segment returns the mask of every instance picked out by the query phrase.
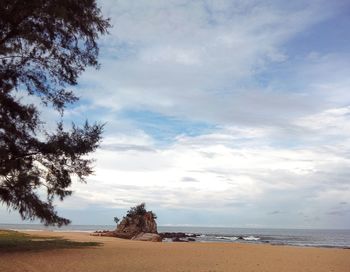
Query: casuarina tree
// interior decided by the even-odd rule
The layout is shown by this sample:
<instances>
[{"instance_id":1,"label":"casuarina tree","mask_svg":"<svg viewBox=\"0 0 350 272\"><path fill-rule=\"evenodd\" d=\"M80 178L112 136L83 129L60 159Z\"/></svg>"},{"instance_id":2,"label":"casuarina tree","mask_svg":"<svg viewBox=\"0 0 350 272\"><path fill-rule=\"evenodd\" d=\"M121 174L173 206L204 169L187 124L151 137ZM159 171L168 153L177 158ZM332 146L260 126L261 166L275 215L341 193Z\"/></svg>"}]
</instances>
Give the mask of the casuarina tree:
<instances>
[{"instance_id":1,"label":"casuarina tree","mask_svg":"<svg viewBox=\"0 0 350 272\"><path fill-rule=\"evenodd\" d=\"M0 0L0 201L11 210L17 210L23 219L39 219L47 225L64 225L70 223L68 219L59 216L54 206L54 199L62 200L73 193L69 189L75 176L78 180L83 181L92 171L92 161L86 156L97 148L100 141L103 125L86 123L81 127L74 125L68 131L64 127L62 119L65 107L79 98L68 88L77 84L78 77L89 66L99 68L97 59L99 51L97 41L100 36L106 33L110 25L109 20L103 17L101 11L94 0ZM61 119L54 130L45 129L45 125L39 113L38 104L28 103L30 96L38 97L44 106L56 108Z\"/></svg>"}]
</instances>

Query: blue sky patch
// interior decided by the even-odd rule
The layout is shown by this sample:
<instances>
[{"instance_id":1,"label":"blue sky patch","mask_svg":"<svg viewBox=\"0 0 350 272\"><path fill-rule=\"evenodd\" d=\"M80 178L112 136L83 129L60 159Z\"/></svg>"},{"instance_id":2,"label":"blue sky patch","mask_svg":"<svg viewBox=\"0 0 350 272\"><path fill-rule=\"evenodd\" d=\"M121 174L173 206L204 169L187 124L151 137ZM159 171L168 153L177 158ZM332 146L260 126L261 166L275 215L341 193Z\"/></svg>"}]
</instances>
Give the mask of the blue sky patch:
<instances>
[{"instance_id":1,"label":"blue sky patch","mask_svg":"<svg viewBox=\"0 0 350 272\"><path fill-rule=\"evenodd\" d=\"M196 122L177 118L160 114L156 112L139 110L125 110L120 113L120 117L130 120L134 124L140 129L151 136L157 141L161 144L168 144L172 143L175 139L175 137L179 135L196 136L207 133L215 129L215 125L210 124L202 122Z\"/></svg>"}]
</instances>

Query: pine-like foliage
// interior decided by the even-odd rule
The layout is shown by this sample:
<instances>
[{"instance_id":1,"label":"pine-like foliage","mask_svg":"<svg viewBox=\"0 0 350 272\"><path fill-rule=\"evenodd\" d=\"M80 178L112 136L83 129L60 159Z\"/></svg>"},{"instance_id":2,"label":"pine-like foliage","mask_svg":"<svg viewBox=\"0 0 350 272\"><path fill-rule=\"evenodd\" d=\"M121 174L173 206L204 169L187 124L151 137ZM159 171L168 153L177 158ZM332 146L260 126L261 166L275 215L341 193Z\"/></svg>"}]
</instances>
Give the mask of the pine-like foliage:
<instances>
[{"instance_id":1,"label":"pine-like foliage","mask_svg":"<svg viewBox=\"0 0 350 272\"><path fill-rule=\"evenodd\" d=\"M127 217L132 218L136 216L144 216L147 212L151 213L154 219L158 219L157 218L156 214L151 211L147 211L146 209L146 205L143 201L141 204L134 206L136 207L131 207L127 212Z\"/></svg>"},{"instance_id":2,"label":"pine-like foliage","mask_svg":"<svg viewBox=\"0 0 350 272\"><path fill-rule=\"evenodd\" d=\"M61 121L58 125L56 131L45 131L45 124L41 121L38 109L35 105L26 103L17 98L19 92L39 97L45 106L54 106L63 116L63 110L67 104L75 102L78 98L67 87L76 85L78 76L89 66L98 68L97 56L98 52L97 40L100 35L105 34L110 26L108 19L104 19L94 0L0 0L0 201L10 209L18 210L23 219L39 219L47 225L65 225L71 221L57 215L53 205L54 198L62 200L72 193L69 189L74 174L81 182L92 172L91 161L86 156L97 148L100 140L103 126L99 124L89 125L87 121L84 127L73 126L70 131L65 131Z\"/></svg>"}]
</instances>

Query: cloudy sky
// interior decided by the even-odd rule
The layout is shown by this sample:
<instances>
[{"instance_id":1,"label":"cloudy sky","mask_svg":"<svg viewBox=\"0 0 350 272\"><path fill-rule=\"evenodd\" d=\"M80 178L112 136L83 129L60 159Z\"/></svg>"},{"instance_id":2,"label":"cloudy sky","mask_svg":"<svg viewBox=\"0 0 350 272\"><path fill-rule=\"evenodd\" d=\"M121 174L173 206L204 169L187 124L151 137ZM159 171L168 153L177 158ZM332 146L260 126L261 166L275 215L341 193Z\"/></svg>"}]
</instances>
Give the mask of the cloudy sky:
<instances>
[{"instance_id":1,"label":"cloudy sky","mask_svg":"<svg viewBox=\"0 0 350 272\"><path fill-rule=\"evenodd\" d=\"M82 122L86 119L106 123L104 138L100 149L93 155L96 159L95 174L88 179L88 184L74 184L74 196L57 205L61 214L72 219L74 224L113 224L113 215L121 216L128 207L144 201L158 216L158 225L184 225L252 227L333 228L350 228L350 16L350 5L348 0L326 1L274 1L212 0L190 1L110 0L99 2L105 15L110 17L114 26L109 35L100 39L100 71L89 70L81 76L77 91L82 100L64 113L66 121ZM9 213L2 207L0 214L3 222L21 222L15 212Z\"/></svg>"}]
</instances>

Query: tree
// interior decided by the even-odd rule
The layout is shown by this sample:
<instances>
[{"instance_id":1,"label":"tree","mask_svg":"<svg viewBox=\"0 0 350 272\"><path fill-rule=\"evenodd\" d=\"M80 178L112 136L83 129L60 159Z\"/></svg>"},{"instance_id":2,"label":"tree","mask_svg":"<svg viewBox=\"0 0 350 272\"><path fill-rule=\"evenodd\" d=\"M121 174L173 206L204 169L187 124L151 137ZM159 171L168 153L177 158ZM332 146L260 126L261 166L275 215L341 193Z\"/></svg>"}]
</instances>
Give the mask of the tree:
<instances>
[{"instance_id":1,"label":"tree","mask_svg":"<svg viewBox=\"0 0 350 272\"><path fill-rule=\"evenodd\" d=\"M146 212L145 205L146 205L144 202L140 204L135 206L136 207L131 207L130 210L127 211L127 217L133 217L138 215L141 216L145 214L146 214L147 210Z\"/></svg>"},{"instance_id":2,"label":"tree","mask_svg":"<svg viewBox=\"0 0 350 272\"><path fill-rule=\"evenodd\" d=\"M92 160L86 156L95 150L100 142L103 125L86 123L82 128L73 124L70 130L64 130L62 118L65 106L79 99L66 87L76 85L78 76L89 66L99 68L97 58L99 50L97 43L99 36L105 34L110 26L109 19L104 19L94 0L0 0L0 201L10 209L17 210L23 219L39 219L47 225L64 225L71 222L67 219L59 216L55 210L53 202L56 198L62 200L73 192L69 190L73 175L83 182L87 176L92 173ZM24 94L39 97L45 106L53 106L61 114L61 120L57 125L56 131L48 131L40 117L39 110L36 105L25 102L17 97Z\"/></svg>"},{"instance_id":3,"label":"tree","mask_svg":"<svg viewBox=\"0 0 350 272\"><path fill-rule=\"evenodd\" d=\"M117 217L114 217L114 221L117 225L120 220L118 217Z\"/></svg>"},{"instance_id":4,"label":"tree","mask_svg":"<svg viewBox=\"0 0 350 272\"><path fill-rule=\"evenodd\" d=\"M146 214L147 213L146 206L146 205L143 201L141 204L134 206L136 207L131 207L130 210L127 211L127 215L126 216L130 218L137 216L142 216ZM158 219L157 218L156 214L151 211L149 211L152 215L154 219Z\"/></svg>"}]
</instances>

